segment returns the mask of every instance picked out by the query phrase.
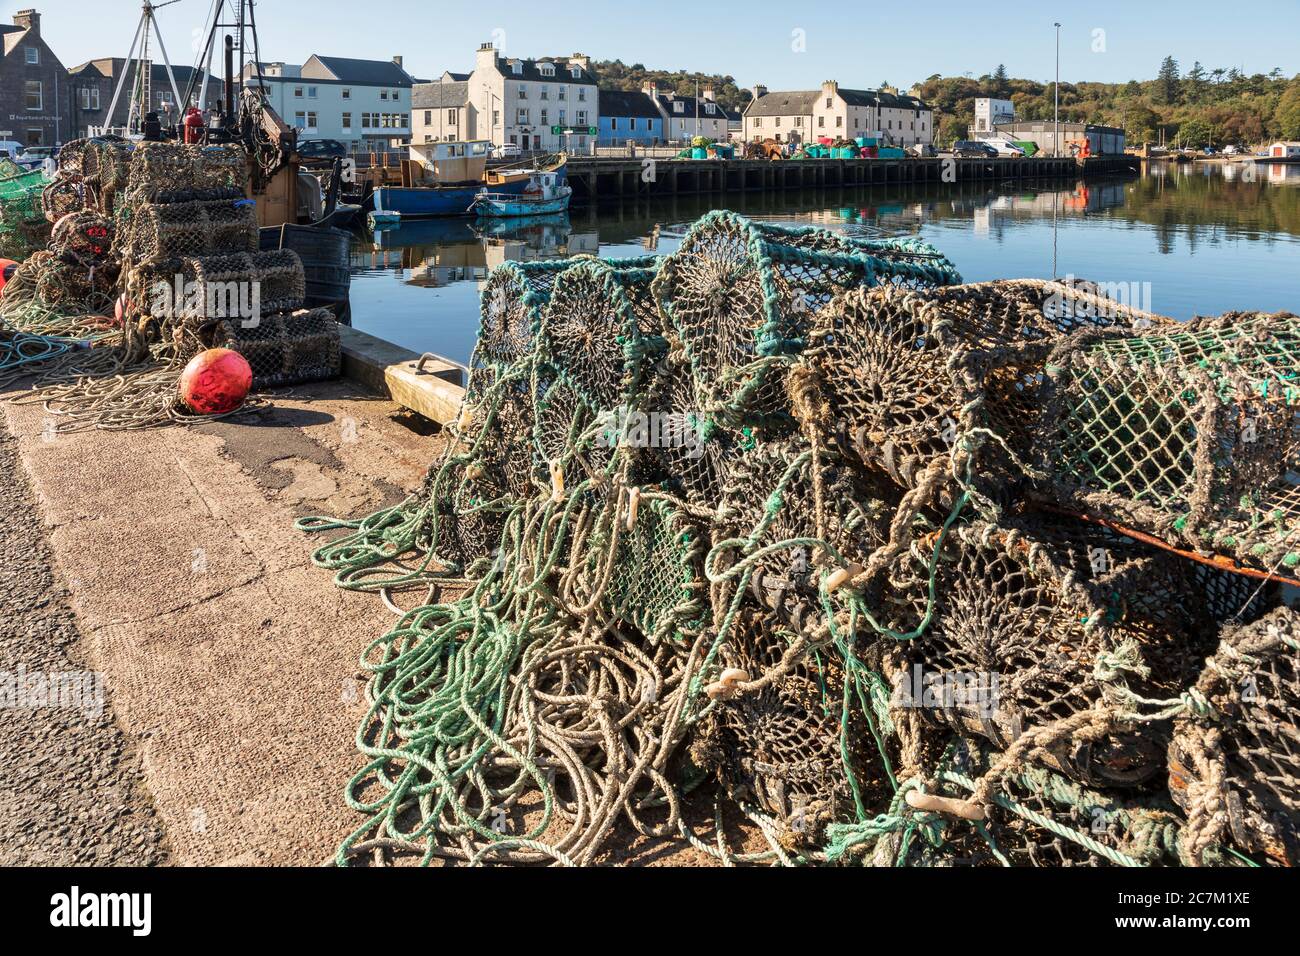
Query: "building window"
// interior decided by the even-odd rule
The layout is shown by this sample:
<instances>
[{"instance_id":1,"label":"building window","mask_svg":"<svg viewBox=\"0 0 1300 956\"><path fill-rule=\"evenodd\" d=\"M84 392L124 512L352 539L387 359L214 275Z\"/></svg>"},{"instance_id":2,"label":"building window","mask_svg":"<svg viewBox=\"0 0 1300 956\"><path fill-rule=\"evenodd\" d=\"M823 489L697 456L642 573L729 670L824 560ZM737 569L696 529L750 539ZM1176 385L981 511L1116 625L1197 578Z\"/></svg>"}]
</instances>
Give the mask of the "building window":
<instances>
[{"instance_id":1,"label":"building window","mask_svg":"<svg viewBox=\"0 0 1300 956\"><path fill-rule=\"evenodd\" d=\"M457 123L457 109L449 109L447 112L447 123L454 125Z\"/></svg>"},{"instance_id":2,"label":"building window","mask_svg":"<svg viewBox=\"0 0 1300 956\"><path fill-rule=\"evenodd\" d=\"M549 92L544 86L540 92L540 99L545 100L549 100Z\"/></svg>"},{"instance_id":3,"label":"building window","mask_svg":"<svg viewBox=\"0 0 1300 956\"><path fill-rule=\"evenodd\" d=\"M394 89L391 93L391 99L396 102L399 98L399 91Z\"/></svg>"},{"instance_id":4,"label":"building window","mask_svg":"<svg viewBox=\"0 0 1300 956\"><path fill-rule=\"evenodd\" d=\"M755 117L753 121L754 127L758 128L762 126L762 117Z\"/></svg>"},{"instance_id":5,"label":"building window","mask_svg":"<svg viewBox=\"0 0 1300 956\"><path fill-rule=\"evenodd\" d=\"M514 61L512 64L512 72L515 74L522 74L522 63L519 61Z\"/></svg>"},{"instance_id":6,"label":"building window","mask_svg":"<svg viewBox=\"0 0 1300 956\"><path fill-rule=\"evenodd\" d=\"M529 121L529 111L524 108L517 108L517 118L516 120L517 124L527 124Z\"/></svg>"},{"instance_id":7,"label":"building window","mask_svg":"<svg viewBox=\"0 0 1300 956\"><path fill-rule=\"evenodd\" d=\"M781 118L782 117L778 116L774 118L774 127L779 128L781 125Z\"/></svg>"},{"instance_id":8,"label":"building window","mask_svg":"<svg viewBox=\"0 0 1300 956\"><path fill-rule=\"evenodd\" d=\"M583 110L576 111L576 125L581 126L587 126L587 111Z\"/></svg>"},{"instance_id":9,"label":"building window","mask_svg":"<svg viewBox=\"0 0 1300 956\"><path fill-rule=\"evenodd\" d=\"M540 73L545 76L554 76L555 72L553 64L547 63L539 65Z\"/></svg>"},{"instance_id":10,"label":"building window","mask_svg":"<svg viewBox=\"0 0 1300 956\"><path fill-rule=\"evenodd\" d=\"M494 128L500 125L500 110L492 110L492 127Z\"/></svg>"},{"instance_id":11,"label":"building window","mask_svg":"<svg viewBox=\"0 0 1300 956\"><path fill-rule=\"evenodd\" d=\"M833 101L831 97L827 97L825 101L825 107L829 110L832 106Z\"/></svg>"},{"instance_id":12,"label":"building window","mask_svg":"<svg viewBox=\"0 0 1300 956\"><path fill-rule=\"evenodd\" d=\"M794 127L802 127L803 125L802 121L803 117L794 117Z\"/></svg>"},{"instance_id":13,"label":"building window","mask_svg":"<svg viewBox=\"0 0 1300 956\"><path fill-rule=\"evenodd\" d=\"M352 122L352 114L349 112L345 112L341 114L341 124L342 128L345 132L351 130Z\"/></svg>"},{"instance_id":14,"label":"building window","mask_svg":"<svg viewBox=\"0 0 1300 956\"><path fill-rule=\"evenodd\" d=\"M304 94L304 90L303 87L294 87L294 96L297 98L302 98Z\"/></svg>"},{"instance_id":15,"label":"building window","mask_svg":"<svg viewBox=\"0 0 1300 956\"><path fill-rule=\"evenodd\" d=\"M39 111L43 110L43 89L41 81L31 80L25 82L24 89L24 108L28 111Z\"/></svg>"},{"instance_id":16,"label":"building window","mask_svg":"<svg viewBox=\"0 0 1300 956\"><path fill-rule=\"evenodd\" d=\"M40 61L40 53L39 48L32 46L27 46L25 49L25 62L29 65L39 65Z\"/></svg>"},{"instance_id":17,"label":"building window","mask_svg":"<svg viewBox=\"0 0 1300 956\"><path fill-rule=\"evenodd\" d=\"M705 104L706 113L712 115L715 111L715 104L710 102Z\"/></svg>"},{"instance_id":18,"label":"building window","mask_svg":"<svg viewBox=\"0 0 1300 956\"><path fill-rule=\"evenodd\" d=\"M837 116L835 124L837 129L843 127L843 117Z\"/></svg>"},{"instance_id":19,"label":"building window","mask_svg":"<svg viewBox=\"0 0 1300 956\"><path fill-rule=\"evenodd\" d=\"M818 116L818 125L820 129L825 126L825 116Z\"/></svg>"},{"instance_id":20,"label":"building window","mask_svg":"<svg viewBox=\"0 0 1300 956\"><path fill-rule=\"evenodd\" d=\"M564 125L566 122L566 110L560 109L558 112L558 121L560 125Z\"/></svg>"},{"instance_id":21,"label":"building window","mask_svg":"<svg viewBox=\"0 0 1300 956\"><path fill-rule=\"evenodd\" d=\"M577 92L577 97L578 101L582 102L586 100L586 92L585 88L580 87Z\"/></svg>"},{"instance_id":22,"label":"building window","mask_svg":"<svg viewBox=\"0 0 1300 956\"><path fill-rule=\"evenodd\" d=\"M549 125L548 114L548 110L543 108L540 112L540 123L545 126L545 125Z\"/></svg>"},{"instance_id":23,"label":"building window","mask_svg":"<svg viewBox=\"0 0 1300 956\"><path fill-rule=\"evenodd\" d=\"M684 103L680 102L674 102L673 106L675 113L684 113Z\"/></svg>"},{"instance_id":24,"label":"building window","mask_svg":"<svg viewBox=\"0 0 1300 956\"><path fill-rule=\"evenodd\" d=\"M518 99L528 99L526 85L521 83L518 88Z\"/></svg>"},{"instance_id":25,"label":"building window","mask_svg":"<svg viewBox=\"0 0 1300 956\"><path fill-rule=\"evenodd\" d=\"M424 110L424 117L423 121L425 125L431 125L432 121L432 110Z\"/></svg>"},{"instance_id":26,"label":"building window","mask_svg":"<svg viewBox=\"0 0 1300 956\"><path fill-rule=\"evenodd\" d=\"M558 100L565 101L567 92L567 87L560 86L558 90Z\"/></svg>"},{"instance_id":27,"label":"building window","mask_svg":"<svg viewBox=\"0 0 1300 956\"><path fill-rule=\"evenodd\" d=\"M97 110L100 108L99 87L92 87L79 89L80 108L84 110Z\"/></svg>"},{"instance_id":28,"label":"building window","mask_svg":"<svg viewBox=\"0 0 1300 956\"><path fill-rule=\"evenodd\" d=\"M636 131L636 118L629 118L629 131Z\"/></svg>"},{"instance_id":29,"label":"building window","mask_svg":"<svg viewBox=\"0 0 1300 956\"><path fill-rule=\"evenodd\" d=\"M386 89L380 91L380 99L384 101L388 101L388 92Z\"/></svg>"},{"instance_id":30,"label":"building window","mask_svg":"<svg viewBox=\"0 0 1300 956\"><path fill-rule=\"evenodd\" d=\"M317 127L317 113L313 111L309 111L307 114L307 122L309 130L315 130Z\"/></svg>"},{"instance_id":31,"label":"building window","mask_svg":"<svg viewBox=\"0 0 1300 956\"><path fill-rule=\"evenodd\" d=\"M351 96L351 92L350 88L343 88L341 91L341 99L348 100Z\"/></svg>"},{"instance_id":32,"label":"building window","mask_svg":"<svg viewBox=\"0 0 1300 956\"><path fill-rule=\"evenodd\" d=\"M295 124L299 129L304 129L306 125L306 113L301 111L295 113Z\"/></svg>"},{"instance_id":33,"label":"building window","mask_svg":"<svg viewBox=\"0 0 1300 956\"><path fill-rule=\"evenodd\" d=\"M582 74L581 68L577 66L573 66L571 69L571 75L575 78L580 78Z\"/></svg>"}]
</instances>

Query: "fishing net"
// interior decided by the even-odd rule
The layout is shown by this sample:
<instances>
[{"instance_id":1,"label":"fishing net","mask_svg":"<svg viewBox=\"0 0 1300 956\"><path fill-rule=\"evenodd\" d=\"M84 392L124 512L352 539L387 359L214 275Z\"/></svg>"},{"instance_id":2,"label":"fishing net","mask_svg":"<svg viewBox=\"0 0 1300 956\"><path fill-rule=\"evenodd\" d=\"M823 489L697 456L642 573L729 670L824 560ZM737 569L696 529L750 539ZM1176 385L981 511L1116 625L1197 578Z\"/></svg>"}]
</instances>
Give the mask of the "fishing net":
<instances>
[{"instance_id":1,"label":"fishing net","mask_svg":"<svg viewBox=\"0 0 1300 956\"><path fill-rule=\"evenodd\" d=\"M722 696L691 739L690 756L696 764L716 774L733 800L758 806L781 824L781 839L787 847L819 848L826 826L852 812L855 803L878 803L884 792L884 777L861 711L850 711L845 667L833 653L811 651L798 634L771 615L746 606L737 617L733 634L720 655L723 666L740 673L750 683L736 696Z\"/></svg>"},{"instance_id":2,"label":"fishing net","mask_svg":"<svg viewBox=\"0 0 1300 956\"><path fill-rule=\"evenodd\" d=\"M1291 378L1300 353L1300 318L1285 314L1230 313L1148 333L1081 333L1057 346L1049 358L1034 441L1037 468L1048 475L1039 489L1045 500L1073 512L1107 520L1193 553L1223 555L1259 571L1293 573L1300 564L1300 507L1295 482L1297 449L1294 408L1299 394Z\"/></svg>"},{"instance_id":3,"label":"fishing net","mask_svg":"<svg viewBox=\"0 0 1300 956\"><path fill-rule=\"evenodd\" d=\"M1199 661L1212 649L1219 622L1248 609L1249 589L1244 583L1233 593L1201 588L1197 575L1169 556L1112 533L1083 526L1019 527L1009 522L1000 527L976 522L916 543L893 582L892 593L902 612L894 618L894 631L908 637L895 646L885 666L894 691L893 703L963 734L983 736L1008 755L1008 765L1033 760L1090 786L1119 787L1142 785L1162 772L1169 722L1162 720L1124 721L1144 701L1177 699L1196 679Z\"/></svg>"},{"instance_id":4,"label":"fishing net","mask_svg":"<svg viewBox=\"0 0 1300 956\"><path fill-rule=\"evenodd\" d=\"M1280 608L1256 622L1227 630L1197 683L1189 707L1179 719L1169 753L1170 791L1187 814L1184 849L1186 861L1193 864L1207 863L1206 850L1221 842L1262 860L1292 866L1300 862L1300 620L1292 608Z\"/></svg>"},{"instance_id":5,"label":"fishing net","mask_svg":"<svg viewBox=\"0 0 1300 956\"><path fill-rule=\"evenodd\" d=\"M559 274L569 264L564 262L511 262L493 270L483 286L480 297L481 307L480 333L475 351L482 361L507 364L513 363L532 351L541 321L541 311Z\"/></svg>"},{"instance_id":6,"label":"fishing net","mask_svg":"<svg viewBox=\"0 0 1300 956\"><path fill-rule=\"evenodd\" d=\"M706 412L764 416L784 409L778 378L787 357L802 350L813 315L839 292L862 285L891 284L920 287L960 282L956 269L934 248L917 240L856 240L813 228L793 228L753 222L728 211L712 212L693 225L676 252L666 258L654 283L666 325L679 339L690 364L697 406Z\"/></svg>"},{"instance_id":7,"label":"fishing net","mask_svg":"<svg viewBox=\"0 0 1300 956\"><path fill-rule=\"evenodd\" d=\"M258 251L258 227L254 203L232 188L229 198L145 204L137 208L132 216L122 218L121 253L137 261L161 258L210 256L215 254L254 253Z\"/></svg>"},{"instance_id":8,"label":"fishing net","mask_svg":"<svg viewBox=\"0 0 1300 956\"><path fill-rule=\"evenodd\" d=\"M212 345L236 350L248 361L253 373L253 388L259 390L338 377L341 369L340 337L337 323L329 309L306 309L293 312L280 312L260 316L255 322L227 319L220 320Z\"/></svg>"},{"instance_id":9,"label":"fishing net","mask_svg":"<svg viewBox=\"0 0 1300 956\"><path fill-rule=\"evenodd\" d=\"M620 262L616 265L594 258L583 258L575 265L561 272L555 281L541 321L541 345L553 366L561 371L589 407L606 412L626 404L643 389L642 378L652 359L665 351L657 309L650 288L658 261L653 258Z\"/></svg>"},{"instance_id":10,"label":"fishing net","mask_svg":"<svg viewBox=\"0 0 1300 956\"><path fill-rule=\"evenodd\" d=\"M1023 280L1013 280L928 289L886 287L851 291L817 314L801 364L816 401L795 406L805 429L813 429L907 489L913 486L921 472L937 458L949 458L957 448L969 456L983 443L979 472L1004 484L1017 473L1008 458L1021 462L1030 456L1029 430L1047 352L1064 334L1079 328L1155 319L1097 295L1090 286Z\"/></svg>"},{"instance_id":11,"label":"fishing net","mask_svg":"<svg viewBox=\"0 0 1300 956\"><path fill-rule=\"evenodd\" d=\"M357 519L301 518L298 528L334 534L312 557L345 588L380 592L401 618L365 655L370 709L358 737L366 763L348 788L348 803L365 816L339 849L336 862L594 863L606 859L616 834L652 835L729 862L943 865L1161 865L1188 862L1191 814L1169 792L1175 725L1202 715L1197 679L1231 627L1249 627L1278 602L1275 586L1141 541L1032 496L1046 472L1037 424L1062 343L1078 348L1176 333L1084 283L999 282L964 288L939 253L913 240L865 243L820 231L757 226L728 213L705 216L669 258L507 265L487 277L465 402L421 488L397 505ZM715 799L715 834L702 840L688 821L690 801ZM745 821L758 847L730 848L723 811ZM1213 835L1197 859L1232 863L1227 837ZM960 468L938 422L956 425L969 466ZM399 608L401 591L417 594L418 608Z\"/></svg>"}]
</instances>

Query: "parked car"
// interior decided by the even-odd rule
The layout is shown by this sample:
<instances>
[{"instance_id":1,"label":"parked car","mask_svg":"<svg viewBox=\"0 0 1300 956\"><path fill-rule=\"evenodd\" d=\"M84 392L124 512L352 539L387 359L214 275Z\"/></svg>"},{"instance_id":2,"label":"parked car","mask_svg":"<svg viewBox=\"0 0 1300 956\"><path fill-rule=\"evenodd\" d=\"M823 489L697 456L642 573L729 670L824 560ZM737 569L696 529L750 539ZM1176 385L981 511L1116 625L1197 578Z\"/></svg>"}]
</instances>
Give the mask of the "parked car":
<instances>
[{"instance_id":1,"label":"parked car","mask_svg":"<svg viewBox=\"0 0 1300 956\"><path fill-rule=\"evenodd\" d=\"M24 150L23 144L17 141L7 140L0 140L0 156L17 161Z\"/></svg>"},{"instance_id":2,"label":"parked car","mask_svg":"<svg viewBox=\"0 0 1300 956\"><path fill-rule=\"evenodd\" d=\"M983 141L956 141L953 146L953 156L960 158L996 158L1000 155L994 147Z\"/></svg>"},{"instance_id":3,"label":"parked car","mask_svg":"<svg viewBox=\"0 0 1300 956\"><path fill-rule=\"evenodd\" d=\"M346 158L348 154L348 150L344 144L336 140L330 139L309 139L298 142L298 153L302 159L323 159Z\"/></svg>"},{"instance_id":4,"label":"parked car","mask_svg":"<svg viewBox=\"0 0 1300 956\"><path fill-rule=\"evenodd\" d=\"M927 158L936 156L937 152L934 146L930 144L917 144L907 147L906 152L911 156L919 158Z\"/></svg>"},{"instance_id":5,"label":"parked car","mask_svg":"<svg viewBox=\"0 0 1300 956\"><path fill-rule=\"evenodd\" d=\"M514 143L506 143L498 146L494 146L491 154L493 158L501 159L516 158L521 157L521 150L520 146Z\"/></svg>"},{"instance_id":6,"label":"parked car","mask_svg":"<svg viewBox=\"0 0 1300 956\"><path fill-rule=\"evenodd\" d=\"M1226 146L1223 151L1224 155L1232 156L1241 155L1245 155L1247 151L1244 148L1234 144Z\"/></svg>"}]
</instances>

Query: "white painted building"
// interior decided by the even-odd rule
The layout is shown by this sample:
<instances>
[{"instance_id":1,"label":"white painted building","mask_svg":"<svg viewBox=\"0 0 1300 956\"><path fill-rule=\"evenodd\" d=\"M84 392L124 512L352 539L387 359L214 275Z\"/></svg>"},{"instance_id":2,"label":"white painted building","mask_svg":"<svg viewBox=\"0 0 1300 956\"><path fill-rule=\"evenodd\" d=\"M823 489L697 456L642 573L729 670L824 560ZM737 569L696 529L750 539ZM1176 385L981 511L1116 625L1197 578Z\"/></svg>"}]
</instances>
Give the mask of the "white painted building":
<instances>
[{"instance_id":1,"label":"white painted building","mask_svg":"<svg viewBox=\"0 0 1300 956\"><path fill-rule=\"evenodd\" d=\"M533 60L502 58L491 43L483 43L476 52L475 67L466 80L465 115L461 124L462 139L486 139L497 145L511 143L528 150L587 152L595 145L599 123L599 102L597 80L590 68L590 59L582 54Z\"/></svg>"},{"instance_id":2,"label":"white painted building","mask_svg":"<svg viewBox=\"0 0 1300 956\"><path fill-rule=\"evenodd\" d=\"M262 63L261 80L268 102L286 123L297 128L301 139L336 139L354 150L395 145L409 141L412 136L411 109L412 78L403 70L400 56L388 62L313 55L301 66L278 62ZM244 70L244 85L254 89L258 84L256 66L250 63Z\"/></svg>"},{"instance_id":3,"label":"white painted building","mask_svg":"<svg viewBox=\"0 0 1300 956\"><path fill-rule=\"evenodd\" d=\"M1014 104L1009 100L984 97L979 97L974 100L974 123L970 130L970 138L975 139L984 139L993 138L996 134L995 127L1000 124L1015 122Z\"/></svg>"},{"instance_id":4,"label":"white painted building","mask_svg":"<svg viewBox=\"0 0 1300 956\"><path fill-rule=\"evenodd\" d=\"M1270 145L1268 151L1268 157L1275 159L1289 159L1300 158L1300 142L1294 141L1279 141Z\"/></svg>"},{"instance_id":5,"label":"white painted building","mask_svg":"<svg viewBox=\"0 0 1300 956\"><path fill-rule=\"evenodd\" d=\"M816 142L821 138L837 139L876 138L882 145L905 146L933 143L933 110L917 97L888 92L842 88L834 81L826 81L819 90L770 92L760 86L753 88L753 96L744 113L743 134L745 141L771 139L781 142Z\"/></svg>"}]
</instances>

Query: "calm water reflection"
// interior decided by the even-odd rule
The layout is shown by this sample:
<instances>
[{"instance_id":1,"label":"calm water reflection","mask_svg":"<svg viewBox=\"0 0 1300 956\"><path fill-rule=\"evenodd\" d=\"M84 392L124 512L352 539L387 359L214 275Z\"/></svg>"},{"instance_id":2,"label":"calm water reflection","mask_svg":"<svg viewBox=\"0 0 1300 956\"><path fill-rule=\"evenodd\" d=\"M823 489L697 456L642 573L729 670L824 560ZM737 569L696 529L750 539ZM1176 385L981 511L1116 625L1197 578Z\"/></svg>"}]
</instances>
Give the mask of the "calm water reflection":
<instances>
[{"instance_id":1,"label":"calm water reflection","mask_svg":"<svg viewBox=\"0 0 1300 956\"><path fill-rule=\"evenodd\" d=\"M1105 282L1150 283L1150 309L1182 318L1237 309L1300 311L1300 166L1259 166L1249 173L1243 165L1191 164L1152 166L1140 178L1072 185L940 185L735 195L722 200L691 197L585 208L540 223L516 223L488 230L471 220L416 221L357 240L352 254L354 326L418 351L431 350L467 362L476 334L478 285L490 269L504 261L564 257L587 253L609 256L644 255L644 239L660 226L659 252L672 252L691 221L720 204L762 220L816 224L858 235L918 235L945 250L969 281L1014 277L1078 276Z\"/></svg>"}]
</instances>

